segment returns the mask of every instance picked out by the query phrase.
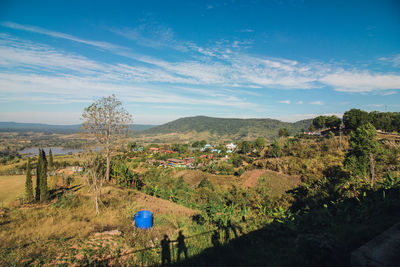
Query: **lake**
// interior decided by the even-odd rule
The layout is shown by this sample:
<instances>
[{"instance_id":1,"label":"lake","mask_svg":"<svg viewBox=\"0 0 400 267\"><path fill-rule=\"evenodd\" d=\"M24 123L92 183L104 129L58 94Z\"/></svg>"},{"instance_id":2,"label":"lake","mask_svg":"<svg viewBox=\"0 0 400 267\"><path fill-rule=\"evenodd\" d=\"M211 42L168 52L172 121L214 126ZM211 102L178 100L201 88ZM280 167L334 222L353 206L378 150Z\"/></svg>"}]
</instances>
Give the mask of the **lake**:
<instances>
[{"instance_id":1,"label":"lake","mask_svg":"<svg viewBox=\"0 0 400 267\"><path fill-rule=\"evenodd\" d=\"M84 151L81 149L77 149L58 147L45 147L41 149L43 149L48 156L49 153L49 151L51 148L53 156L54 155L58 155L73 154ZM35 156L38 155L38 147L33 147L31 148L26 148L22 150L19 150L18 153L22 154L26 154L31 156Z\"/></svg>"}]
</instances>

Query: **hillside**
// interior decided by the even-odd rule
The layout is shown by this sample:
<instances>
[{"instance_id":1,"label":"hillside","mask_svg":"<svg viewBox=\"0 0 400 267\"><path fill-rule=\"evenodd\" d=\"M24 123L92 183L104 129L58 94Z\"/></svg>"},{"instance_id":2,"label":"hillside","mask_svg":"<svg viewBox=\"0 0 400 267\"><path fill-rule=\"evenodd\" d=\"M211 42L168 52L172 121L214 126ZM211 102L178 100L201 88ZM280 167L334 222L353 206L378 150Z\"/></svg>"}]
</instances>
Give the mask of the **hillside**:
<instances>
[{"instance_id":1,"label":"hillside","mask_svg":"<svg viewBox=\"0 0 400 267\"><path fill-rule=\"evenodd\" d=\"M71 125L54 125L35 123L27 123L5 122L0 122L0 132L35 132L58 133L63 133L67 134L72 133L76 133L81 131L81 124ZM141 131L149 129L157 125L136 124L132 124L134 125L130 125L130 130L135 131Z\"/></svg>"},{"instance_id":2,"label":"hillside","mask_svg":"<svg viewBox=\"0 0 400 267\"><path fill-rule=\"evenodd\" d=\"M209 139L217 139L221 138L234 139L252 139L261 136L270 139L277 137L280 128L287 128L293 135L303 129L308 129L311 123L311 119L299 121L294 123L290 123L272 119L247 119L225 118L216 118L204 116L197 116L195 117L188 117L179 119L141 132L140 135L149 136L166 135L176 133L191 133L195 136L201 133L204 138Z\"/></svg>"}]
</instances>

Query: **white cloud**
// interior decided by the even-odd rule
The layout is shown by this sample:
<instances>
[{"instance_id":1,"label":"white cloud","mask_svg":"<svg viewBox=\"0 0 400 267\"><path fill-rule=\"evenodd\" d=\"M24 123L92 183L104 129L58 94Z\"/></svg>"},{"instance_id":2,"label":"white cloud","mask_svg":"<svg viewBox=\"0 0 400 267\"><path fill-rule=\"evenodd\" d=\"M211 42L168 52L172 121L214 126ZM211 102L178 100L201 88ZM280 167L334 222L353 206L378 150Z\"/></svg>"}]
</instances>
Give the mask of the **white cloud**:
<instances>
[{"instance_id":1,"label":"white cloud","mask_svg":"<svg viewBox=\"0 0 400 267\"><path fill-rule=\"evenodd\" d=\"M319 81L327 85L332 86L335 90L345 92L368 92L385 90L396 89L400 89L400 75L384 74L372 74L368 72L360 72L340 71L342 72L332 73L320 78Z\"/></svg>"},{"instance_id":2,"label":"white cloud","mask_svg":"<svg viewBox=\"0 0 400 267\"><path fill-rule=\"evenodd\" d=\"M296 103L298 104L303 104L303 100L302 102L301 100Z\"/></svg>"},{"instance_id":3,"label":"white cloud","mask_svg":"<svg viewBox=\"0 0 400 267\"><path fill-rule=\"evenodd\" d=\"M32 32L45 35L54 37L64 39L81 43L85 44L108 50L119 49L123 48L123 47L112 44L105 42L94 41L82 39L71 35L54 31L52 31L38 27L35 26L23 25L11 22L2 22L4 23L0 23L2 26L10 28L15 29Z\"/></svg>"},{"instance_id":4,"label":"white cloud","mask_svg":"<svg viewBox=\"0 0 400 267\"><path fill-rule=\"evenodd\" d=\"M274 117L276 119L287 122L294 122L302 120L314 118L319 115L310 113L308 114L292 114L280 116Z\"/></svg>"},{"instance_id":5,"label":"white cloud","mask_svg":"<svg viewBox=\"0 0 400 267\"><path fill-rule=\"evenodd\" d=\"M23 123L28 123L37 122L51 124L61 124L65 125L72 124L78 124L83 121L80 121L81 113L79 112L61 112L55 111L49 112L33 111L28 111L3 112L1 112L1 121L11 121Z\"/></svg>"},{"instance_id":6,"label":"white cloud","mask_svg":"<svg viewBox=\"0 0 400 267\"><path fill-rule=\"evenodd\" d=\"M324 103L323 102L318 100L319 101L314 101L309 103L309 104L316 105L324 105Z\"/></svg>"},{"instance_id":7,"label":"white cloud","mask_svg":"<svg viewBox=\"0 0 400 267\"><path fill-rule=\"evenodd\" d=\"M400 65L400 54L397 55L396 55L389 57L382 57L378 59L385 62L387 62L392 63L394 67L399 67Z\"/></svg>"},{"instance_id":8,"label":"white cloud","mask_svg":"<svg viewBox=\"0 0 400 267\"><path fill-rule=\"evenodd\" d=\"M280 103L285 104L289 104L292 102L289 100L281 100L283 101L277 101Z\"/></svg>"},{"instance_id":9,"label":"white cloud","mask_svg":"<svg viewBox=\"0 0 400 267\"><path fill-rule=\"evenodd\" d=\"M239 31L241 32L243 32L250 33L255 31L252 29L246 28L248 29L243 29Z\"/></svg>"}]
</instances>

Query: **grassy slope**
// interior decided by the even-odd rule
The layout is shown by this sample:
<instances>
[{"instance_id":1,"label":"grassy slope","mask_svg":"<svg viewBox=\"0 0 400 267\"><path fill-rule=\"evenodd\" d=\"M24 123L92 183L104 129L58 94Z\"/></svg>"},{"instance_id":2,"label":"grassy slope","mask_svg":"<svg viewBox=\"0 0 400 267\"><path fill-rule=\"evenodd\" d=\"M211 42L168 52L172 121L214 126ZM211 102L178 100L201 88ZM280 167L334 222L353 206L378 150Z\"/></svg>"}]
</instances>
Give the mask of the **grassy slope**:
<instances>
[{"instance_id":1,"label":"grassy slope","mask_svg":"<svg viewBox=\"0 0 400 267\"><path fill-rule=\"evenodd\" d=\"M11 175L7 176L0 176L0 202L1 206L7 206L18 197L23 197L24 193L25 179L25 175Z\"/></svg>"},{"instance_id":2,"label":"grassy slope","mask_svg":"<svg viewBox=\"0 0 400 267\"><path fill-rule=\"evenodd\" d=\"M240 178L241 182L241 186L245 188L253 187L257 186L257 183L260 178L265 178L268 184L271 191L271 196L275 197L279 197L287 191L294 188L300 184L300 176L292 176L285 174L269 170L255 169L257 170L246 171Z\"/></svg>"},{"instance_id":3,"label":"grassy slope","mask_svg":"<svg viewBox=\"0 0 400 267\"><path fill-rule=\"evenodd\" d=\"M101 214L96 217L93 199L85 186L75 185L66 193L65 197L53 199L49 204L27 205L20 208L6 209L0 213L0 265L20 264L24 262L36 264L48 263L52 264L66 262L70 264L75 261L85 265L84 254L89 252L91 257L113 257L117 254L123 256L124 262L134 261L137 256L132 251L151 246L149 240L161 240L164 234L168 234L172 238L177 235L178 230L190 231L186 228L191 224L190 217L198 212L171 202L154 197L132 190L125 190L112 186L103 187L103 205L101 205ZM114 229L118 229L124 234L120 237L116 237L111 248L106 247L99 251L92 247L97 232L107 231ZM154 227L147 231L139 231L134 227L133 216L136 212L144 208L153 212L154 218Z\"/></svg>"},{"instance_id":4,"label":"grassy slope","mask_svg":"<svg viewBox=\"0 0 400 267\"><path fill-rule=\"evenodd\" d=\"M223 188L229 188L233 185L239 182L239 181L238 177L231 175L218 175L206 173L199 170L185 170L181 171L178 171L175 175L174 173L174 177L178 178L178 177L182 176L185 182L192 186L198 185L204 178L206 178L211 181L212 184L219 186Z\"/></svg>"},{"instance_id":5,"label":"grassy slope","mask_svg":"<svg viewBox=\"0 0 400 267\"><path fill-rule=\"evenodd\" d=\"M269 139L278 136L278 132L280 128L288 128L293 134L303 129L307 129L312 121L310 120L305 120L294 123L289 123L271 119L245 119L223 118L215 118L202 116L193 117L182 118L150 129L143 132L146 135L162 135L174 133L187 133L192 132L199 133L208 132L208 138L247 139L245 138L252 139L258 136L263 136Z\"/></svg>"}]
</instances>

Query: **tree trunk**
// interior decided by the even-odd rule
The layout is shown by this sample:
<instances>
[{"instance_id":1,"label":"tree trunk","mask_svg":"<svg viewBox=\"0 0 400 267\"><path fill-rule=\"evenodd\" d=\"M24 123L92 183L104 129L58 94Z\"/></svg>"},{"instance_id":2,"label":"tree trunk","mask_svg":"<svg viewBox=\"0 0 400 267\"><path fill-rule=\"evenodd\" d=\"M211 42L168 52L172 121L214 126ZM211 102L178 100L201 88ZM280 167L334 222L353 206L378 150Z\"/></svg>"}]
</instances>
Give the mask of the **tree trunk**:
<instances>
[{"instance_id":1,"label":"tree trunk","mask_svg":"<svg viewBox=\"0 0 400 267\"><path fill-rule=\"evenodd\" d=\"M106 181L110 181L110 154L109 149L107 146L106 158L107 162L106 173Z\"/></svg>"},{"instance_id":2,"label":"tree trunk","mask_svg":"<svg viewBox=\"0 0 400 267\"><path fill-rule=\"evenodd\" d=\"M97 216L99 214L99 210L98 199L98 195L97 194L99 193L95 192L95 198L96 212Z\"/></svg>"},{"instance_id":3,"label":"tree trunk","mask_svg":"<svg viewBox=\"0 0 400 267\"><path fill-rule=\"evenodd\" d=\"M373 153L371 153L369 154L370 164L370 184L372 188L374 185L375 175L374 171L375 173L375 162Z\"/></svg>"}]
</instances>

